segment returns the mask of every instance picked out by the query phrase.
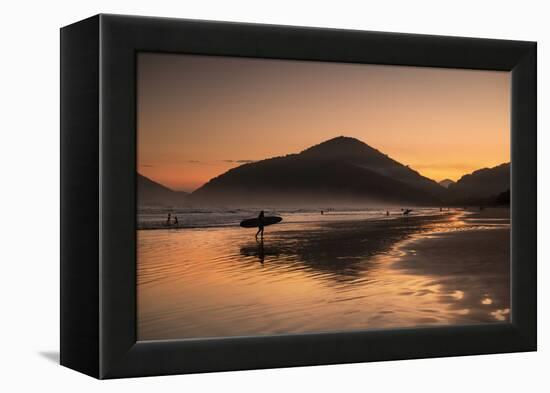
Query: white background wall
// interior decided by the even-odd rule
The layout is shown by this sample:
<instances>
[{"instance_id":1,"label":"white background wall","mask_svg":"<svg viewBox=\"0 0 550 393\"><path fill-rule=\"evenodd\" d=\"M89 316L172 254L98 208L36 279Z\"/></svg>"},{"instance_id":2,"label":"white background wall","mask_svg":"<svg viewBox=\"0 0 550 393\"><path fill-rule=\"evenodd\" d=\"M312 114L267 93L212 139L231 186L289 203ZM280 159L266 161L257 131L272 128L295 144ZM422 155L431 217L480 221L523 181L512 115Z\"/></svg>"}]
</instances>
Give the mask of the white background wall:
<instances>
[{"instance_id":1,"label":"white background wall","mask_svg":"<svg viewBox=\"0 0 550 393\"><path fill-rule=\"evenodd\" d=\"M549 257L548 248L543 248L550 232L544 224L550 218L544 202L549 196L548 176L550 147L548 134L544 133L543 117L549 109L543 95L549 88L543 66L549 63L545 45L550 43L548 15L544 1L423 1L419 0L387 1L299 1L295 0L257 1L236 0L228 1L99 0L89 1L21 1L3 2L0 23L1 54L0 67L0 162L1 166L0 219L0 391L122 391L206 391L273 392L337 391L478 392L547 391L550 354L548 339L548 313L543 310L550 292L543 284L550 284L548 271L543 264ZM59 301L59 27L100 12L374 30L528 40L539 42L539 283L539 353L484 356L361 364L109 381L100 382L57 365Z\"/></svg>"}]
</instances>

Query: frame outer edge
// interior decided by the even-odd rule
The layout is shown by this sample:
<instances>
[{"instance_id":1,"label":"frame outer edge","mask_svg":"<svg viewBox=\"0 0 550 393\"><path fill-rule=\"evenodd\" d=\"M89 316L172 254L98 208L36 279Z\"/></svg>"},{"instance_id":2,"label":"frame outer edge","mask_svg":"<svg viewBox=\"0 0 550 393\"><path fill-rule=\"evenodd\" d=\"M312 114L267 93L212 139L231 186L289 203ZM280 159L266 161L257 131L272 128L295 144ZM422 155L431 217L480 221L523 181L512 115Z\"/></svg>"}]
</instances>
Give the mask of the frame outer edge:
<instances>
[{"instance_id":1,"label":"frame outer edge","mask_svg":"<svg viewBox=\"0 0 550 393\"><path fill-rule=\"evenodd\" d=\"M61 57L60 118L61 183L60 219L61 223L60 244L60 364L93 377L99 377L99 307L98 235L99 231L98 192L98 99L99 95L98 88L99 71L98 62L99 47L98 38L98 17L95 16L62 28L60 34Z\"/></svg>"},{"instance_id":2,"label":"frame outer edge","mask_svg":"<svg viewBox=\"0 0 550 393\"><path fill-rule=\"evenodd\" d=\"M528 234L521 234L516 239L524 249L512 251L513 258L520 256L531 262L536 259L536 250L526 248L537 244L528 238L536 234L536 204L524 209L524 203L536 202L536 158L524 159L536 151L536 122L531 121L536 112L536 66L528 56L534 45L528 42L321 29L216 22L101 15L101 63L102 201L101 222L102 246L101 297L101 378L107 378L326 364L526 351L533 350L536 339L536 291L532 286L536 277L536 266L513 263L512 275L517 268L519 276L512 284L521 289L512 295L512 303L519 311L513 323L494 326L462 326L450 328L349 332L301 335L210 339L194 341L136 342L135 325L135 248L135 208L135 103L134 76L136 51L157 51L167 53L193 53L219 55L403 65L407 63L423 66L484 69L513 70L513 104L519 97L526 100L512 112L512 129L526 128L528 134L525 140L516 133L512 142L520 141L513 151L519 157L513 167L520 168L522 176L512 175L514 191L523 184L528 190L525 196L512 199L524 216L518 218L526 227ZM525 172L534 169L535 175L524 176ZM301 38L298 43L287 37ZM261 357L256 353L264 348Z\"/></svg>"},{"instance_id":3,"label":"frame outer edge","mask_svg":"<svg viewBox=\"0 0 550 393\"><path fill-rule=\"evenodd\" d=\"M512 71L512 119L511 123L512 133L512 191L520 191L512 195L512 262L512 322L518 330L519 335L527 350L537 351L537 158L536 154L537 138L537 44L533 42L528 44L524 54ZM516 245L520 243L521 250Z\"/></svg>"}]
</instances>

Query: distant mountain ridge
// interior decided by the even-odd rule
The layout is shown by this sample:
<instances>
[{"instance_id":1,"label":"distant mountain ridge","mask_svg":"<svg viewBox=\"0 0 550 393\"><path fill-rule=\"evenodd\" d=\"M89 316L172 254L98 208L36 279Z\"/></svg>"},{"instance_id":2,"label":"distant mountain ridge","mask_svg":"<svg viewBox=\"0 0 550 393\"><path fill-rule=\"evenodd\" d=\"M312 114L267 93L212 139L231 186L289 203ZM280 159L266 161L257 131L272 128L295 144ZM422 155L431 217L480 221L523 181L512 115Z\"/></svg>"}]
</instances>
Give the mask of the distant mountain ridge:
<instances>
[{"instance_id":1,"label":"distant mountain ridge","mask_svg":"<svg viewBox=\"0 0 550 393\"><path fill-rule=\"evenodd\" d=\"M445 179L440 181L437 183L446 188L448 188L450 185L456 183L453 180L449 179Z\"/></svg>"},{"instance_id":2,"label":"distant mountain ridge","mask_svg":"<svg viewBox=\"0 0 550 393\"><path fill-rule=\"evenodd\" d=\"M453 199L466 201L469 200L494 197L510 189L510 163L504 163L491 168L485 168L477 170L469 174L463 176L455 183L450 185L448 189L451 194Z\"/></svg>"},{"instance_id":3,"label":"distant mountain ridge","mask_svg":"<svg viewBox=\"0 0 550 393\"><path fill-rule=\"evenodd\" d=\"M137 176L137 191L138 196L137 201L139 207L150 206L167 206L183 204L188 193L171 190L167 187L148 178L138 173Z\"/></svg>"},{"instance_id":4,"label":"distant mountain ridge","mask_svg":"<svg viewBox=\"0 0 550 393\"><path fill-rule=\"evenodd\" d=\"M268 205L291 204L296 205L298 201L304 204L329 203L397 203L436 204L441 202L446 195L447 190L434 181L403 165L357 139L341 136L311 147L299 153L259 161L234 168L214 178L189 195L187 199L190 203L224 205L255 204Z\"/></svg>"},{"instance_id":5,"label":"distant mountain ridge","mask_svg":"<svg viewBox=\"0 0 550 393\"><path fill-rule=\"evenodd\" d=\"M440 184L424 176L357 139L340 136L310 147L298 153L244 164L213 178L190 194L175 191L138 173L138 203L140 207L149 206L213 205L218 206L276 206L280 205L303 206L327 206L358 204L365 206L369 204L430 205L434 206L480 204L510 201L510 164L506 163L492 168L484 168L463 176L456 182L446 179Z\"/></svg>"}]
</instances>

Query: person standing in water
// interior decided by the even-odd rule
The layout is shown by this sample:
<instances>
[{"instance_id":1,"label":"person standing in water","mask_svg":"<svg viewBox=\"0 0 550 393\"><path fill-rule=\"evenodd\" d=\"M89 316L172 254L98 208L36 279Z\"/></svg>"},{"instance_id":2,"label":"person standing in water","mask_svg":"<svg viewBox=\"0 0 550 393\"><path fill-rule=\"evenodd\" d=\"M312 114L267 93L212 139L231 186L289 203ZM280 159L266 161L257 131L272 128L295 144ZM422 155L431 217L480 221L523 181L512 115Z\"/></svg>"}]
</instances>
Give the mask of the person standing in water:
<instances>
[{"instance_id":1,"label":"person standing in water","mask_svg":"<svg viewBox=\"0 0 550 393\"><path fill-rule=\"evenodd\" d=\"M171 223L171 213L168 213L166 224L166 225L170 225Z\"/></svg>"},{"instance_id":2,"label":"person standing in water","mask_svg":"<svg viewBox=\"0 0 550 393\"><path fill-rule=\"evenodd\" d=\"M178 223L178 217L176 216L174 216L174 223L177 227Z\"/></svg>"},{"instance_id":3,"label":"person standing in water","mask_svg":"<svg viewBox=\"0 0 550 393\"><path fill-rule=\"evenodd\" d=\"M255 236L257 240L259 234L261 233L261 239L263 239L264 229L264 211L262 210L259 215L258 218L259 223L258 224L258 231Z\"/></svg>"}]
</instances>

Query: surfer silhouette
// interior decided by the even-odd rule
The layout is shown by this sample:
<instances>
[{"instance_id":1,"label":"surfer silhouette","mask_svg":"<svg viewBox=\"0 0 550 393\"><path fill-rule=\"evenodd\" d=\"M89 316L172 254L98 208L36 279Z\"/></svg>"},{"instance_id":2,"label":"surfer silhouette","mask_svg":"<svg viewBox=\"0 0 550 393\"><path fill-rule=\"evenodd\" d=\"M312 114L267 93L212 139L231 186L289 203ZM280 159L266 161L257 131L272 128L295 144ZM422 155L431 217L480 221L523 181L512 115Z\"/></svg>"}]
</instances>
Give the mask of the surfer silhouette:
<instances>
[{"instance_id":1,"label":"surfer silhouette","mask_svg":"<svg viewBox=\"0 0 550 393\"><path fill-rule=\"evenodd\" d=\"M282 221L282 217L274 216L265 216L263 209L259 214L259 215L254 218L246 219L240 222L240 226L244 228L258 228L257 232L255 236L257 241L260 234L263 240L264 230L265 226L276 224Z\"/></svg>"},{"instance_id":2,"label":"surfer silhouette","mask_svg":"<svg viewBox=\"0 0 550 393\"><path fill-rule=\"evenodd\" d=\"M261 233L261 237L263 240L264 228L264 211L262 210L259 215L258 218L259 223L258 224L258 231L255 236L257 240L259 234Z\"/></svg>"}]
</instances>

